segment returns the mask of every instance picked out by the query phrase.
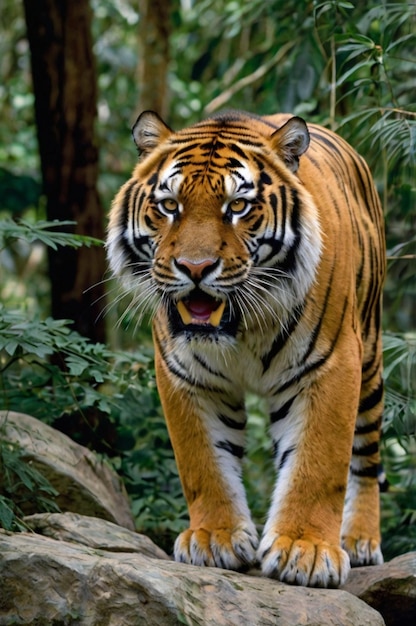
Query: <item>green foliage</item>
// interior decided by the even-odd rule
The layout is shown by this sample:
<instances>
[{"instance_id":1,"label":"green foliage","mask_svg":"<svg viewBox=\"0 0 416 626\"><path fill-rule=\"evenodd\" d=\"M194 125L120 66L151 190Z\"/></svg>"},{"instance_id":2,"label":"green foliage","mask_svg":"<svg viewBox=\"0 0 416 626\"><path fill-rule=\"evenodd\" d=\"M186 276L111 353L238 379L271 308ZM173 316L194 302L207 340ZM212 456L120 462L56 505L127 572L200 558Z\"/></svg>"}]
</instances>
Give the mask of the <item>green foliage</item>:
<instances>
[{"instance_id":1,"label":"green foliage","mask_svg":"<svg viewBox=\"0 0 416 626\"><path fill-rule=\"evenodd\" d=\"M14 217L20 215L25 211L27 207L37 205L40 197L40 183L32 176L20 174L20 175L11 172L5 168L0 167L0 195L3 208L7 208L11 212Z\"/></svg>"},{"instance_id":2,"label":"green foliage","mask_svg":"<svg viewBox=\"0 0 416 626\"><path fill-rule=\"evenodd\" d=\"M36 318L29 321L23 312L8 311L0 307L0 383L1 389L0 408L27 413L62 430L80 443L105 453L124 480L131 496L133 510L136 514L138 527L156 538L166 533L167 526L177 527L185 508L172 452L158 402L150 358L142 353L116 353L100 344L93 344L70 329L68 321Z\"/></svg>"},{"instance_id":3,"label":"green foliage","mask_svg":"<svg viewBox=\"0 0 416 626\"><path fill-rule=\"evenodd\" d=\"M120 467L132 504L132 512L135 519L137 528L142 529L160 546L168 552L171 552L176 535L187 527L187 510L178 475L173 453L168 436L153 378L152 383L144 390L131 392L124 397L124 414L120 417L126 433L134 442L133 448L122 458ZM132 419L133 415L143 417Z\"/></svg>"},{"instance_id":4,"label":"green foliage","mask_svg":"<svg viewBox=\"0 0 416 626\"><path fill-rule=\"evenodd\" d=\"M330 52L331 62L336 80L333 84L334 96L333 119L332 124L365 156L378 183L387 223L387 245L389 260L389 271L385 292L385 327L395 331L406 331L414 327L416 288L414 281L416 255L415 251L414 222L416 211L415 165L416 143L416 107L412 93L413 87L411 77L414 70L414 48L416 43L414 2L383 2L359 12L357 8L344 6L344 19L334 32L326 35L323 44ZM339 3L327 2L322 5L336 11ZM335 114L336 110L343 114L339 121Z\"/></svg>"},{"instance_id":5,"label":"green foliage","mask_svg":"<svg viewBox=\"0 0 416 626\"><path fill-rule=\"evenodd\" d=\"M264 401L257 396L249 395L246 402L246 408L248 417L246 442L247 442L246 456L243 462L243 478L250 510L256 524L261 528L265 522L273 491L275 479L275 470L273 461L272 442L268 434L267 426L269 422L268 414Z\"/></svg>"},{"instance_id":6,"label":"green foliage","mask_svg":"<svg viewBox=\"0 0 416 626\"><path fill-rule=\"evenodd\" d=\"M27 462L24 456L24 451L17 446L3 440L2 433L4 422L0 424L0 526L7 530L25 530L26 526L23 521L24 511L29 507L34 508L40 512L59 512L59 508L53 499L59 494L44 476L31 464Z\"/></svg>"},{"instance_id":7,"label":"green foliage","mask_svg":"<svg viewBox=\"0 0 416 626\"><path fill-rule=\"evenodd\" d=\"M416 534L415 530L416 514L416 334L399 335L384 334L384 376L386 384L385 409L383 424L383 460L390 484L389 492L382 495L382 513L383 551L387 559L401 553L416 549Z\"/></svg>"},{"instance_id":8,"label":"green foliage","mask_svg":"<svg viewBox=\"0 0 416 626\"><path fill-rule=\"evenodd\" d=\"M325 66L315 37L311 35L314 24L312 3L298 3L292 5L274 0L270 2L234 0L224 2L217 0L201 0L175 13L176 25L171 42L172 54L172 124L198 120L202 115L223 107L248 109L260 114L275 111L312 111L317 105L315 92Z\"/></svg>"},{"instance_id":9,"label":"green foliage","mask_svg":"<svg viewBox=\"0 0 416 626\"><path fill-rule=\"evenodd\" d=\"M416 334L394 335L385 333L384 338L384 377L387 384L385 403L384 428L386 436L390 436L394 433L402 438L412 435L416 435Z\"/></svg>"},{"instance_id":10,"label":"green foliage","mask_svg":"<svg viewBox=\"0 0 416 626\"><path fill-rule=\"evenodd\" d=\"M58 246L70 246L76 248L83 246L102 245L101 241L92 237L78 235L67 232L62 232L62 229L68 226L73 226L75 222L67 221L54 221L38 220L35 222L21 218L18 222L6 218L0 221L0 250L13 246L14 242L20 239L30 244L36 243L40 243L57 251Z\"/></svg>"},{"instance_id":11,"label":"green foliage","mask_svg":"<svg viewBox=\"0 0 416 626\"><path fill-rule=\"evenodd\" d=\"M36 318L29 320L23 311L7 311L4 307L0 307L0 349L2 356L0 373L2 377L3 389L2 405L8 410L21 410L27 413L50 421L62 415L66 411L82 410L93 405L102 411L110 412L111 401L97 389L98 385L115 381L119 378L114 372L108 371L106 364L112 353L103 345L89 343L87 339L70 330L68 321ZM55 356L56 364L47 358Z\"/></svg>"},{"instance_id":12,"label":"green foliage","mask_svg":"<svg viewBox=\"0 0 416 626\"><path fill-rule=\"evenodd\" d=\"M167 535L165 546L171 546L173 530L178 528L185 509L175 464L163 418L160 411L150 358L141 353L134 354L113 352L100 344L94 344L69 329L67 321L28 319L22 312L5 310L2 306L0 310L0 384L1 388L0 409L27 413L62 430L80 443L105 453L123 478L130 494L138 528L147 532L161 543L162 536ZM17 456L15 465L25 472L24 458ZM4 508L0 523L7 524L7 508ZM12 491L0 492L10 500ZM44 501L38 500L39 510L44 510ZM4 506L10 506L10 501L3 501Z\"/></svg>"},{"instance_id":13,"label":"green foliage","mask_svg":"<svg viewBox=\"0 0 416 626\"><path fill-rule=\"evenodd\" d=\"M7 1L0 4L0 70L1 74L0 93L0 113L2 132L2 140L0 144L0 162L8 174L24 175L33 179L34 185L39 185L39 175L37 171L39 164L36 133L34 123L34 97L31 89L30 62L23 11L23 3ZM17 189L11 180L6 185L11 190L22 192L22 188ZM1 190L4 191L5 179L1 176ZM1 195L1 209L5 206L2 193Z\"/></svg>"}]
</instances>

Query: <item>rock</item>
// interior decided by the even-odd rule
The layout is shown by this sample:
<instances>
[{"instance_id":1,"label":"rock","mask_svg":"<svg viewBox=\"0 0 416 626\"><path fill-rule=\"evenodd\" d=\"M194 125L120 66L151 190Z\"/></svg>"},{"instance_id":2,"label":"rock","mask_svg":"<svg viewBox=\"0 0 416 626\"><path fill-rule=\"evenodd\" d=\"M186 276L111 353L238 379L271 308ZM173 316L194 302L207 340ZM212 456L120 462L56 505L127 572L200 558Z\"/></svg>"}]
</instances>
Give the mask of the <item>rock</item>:
<instances>
[{"instance_id":1,"label":"rock","mask_svg":"<svg viewBox=\"0 0 416 626\"><path fill-rule=\"evenodd\" d=\"M0 530L0 626L53 624L91 626L139 626L167 626L185 624L196 626L289 626L305 625L312 626L381 626L385 623L379 613L346 591L312 589L289 586L269 579L212 568L202 568L176 563L168 559L160 550L146 542L145 549L150 557L138 552L137 536L124 530L119 531L106 521L65 515L31 516L27 521L34 528L40 529L44 536L34 533L7 533ZM59 541L50 535L66 538Z\"/></svg>"},{"instance_id":2,"label":"rock","mask_svg":"<svg viewBox=\"0 0 416 626\"><path fill-rule=\"evenodd\" d=\"M30 529L40 534L57 540L80 544L96 549L105 550L116 553L121 552L137 553L154 558L169 560L169 556L146 536L134 532L110 522L100 519L72 513L55 514L37 514L25 517L24 521Z\"/></svg>"},{"instance_id":3,"label":"rock","mask_svg":"<svg viewBox=\"0 0 416 626\"><path fill-rule=\"evenodd\" d=\"M55 500L61 511L71 511L105 519L132 530L134 526L127 495L117 474L92 452L76 443L64 434L25 414L0 411L0 442L12 442L25 450L24 457L47 478L53 487L60 493ZM23 510L27 514L38 512L27 507Z\"/></svg>"},{"instance_id":4,"label":"rock","mask_svg":"<svg viewBox=\"0 0 416 626\"><path fill-rule=\"evenodd\" d=\"M116 474L92 453L55 430L26 415L0 412L0 442L14 442L25 451L25 457L43 473L60 494L57 503L66 514L33 514L24 518L29 532L15 534L0 530L0 626L24 625L43 626L142 626L166 626L184 624L195 626L272 626L327 626L390 626L414 624L416 612L416 553L401 556L384 565L353 570L343 590L324 590L293 587L260 576L259 569L243 574L212 568L202 568L175 563L147 537L132 532L133 524L126 495Z\"/></svg>"},{"instance_id":5,"label":"rock","mask_svg":"<svg viewBox=\"0 0 416 626\"><path fill-rule=\"evenodd\" d=\"M352 571L343 589L357 596L381 613L387 626L404 626L416 624L416 551L396 557L389 562L378 566L357 568Z\"/></svg>"}]
</instances>

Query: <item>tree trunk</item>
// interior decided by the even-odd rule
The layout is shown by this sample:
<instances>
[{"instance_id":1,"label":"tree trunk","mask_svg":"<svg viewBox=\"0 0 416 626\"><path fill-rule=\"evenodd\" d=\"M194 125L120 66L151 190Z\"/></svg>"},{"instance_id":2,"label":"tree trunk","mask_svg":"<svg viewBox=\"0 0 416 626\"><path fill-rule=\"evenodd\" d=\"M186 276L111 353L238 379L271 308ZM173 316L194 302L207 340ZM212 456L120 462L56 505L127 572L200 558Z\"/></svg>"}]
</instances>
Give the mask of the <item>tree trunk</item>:
<instances>
[{"instance_id":1,"label":"tree trunk","mask_svg":"<svg viewBox=\"0 0 416 626\"><path fill-rule=\"evenodd\" d=\"M70 231L104 239L103 212L97 190L98 152L94 134L97 94L95 61L92 50L91 11L88 0L24 0L28 39L30 45L37 128L44 190L47 200L47 217L51 220L72 220L77 223ZM94 341L105 341L105 326L102 318L104 287L102 282L105 270L105 256L103 247L75 249L64 247L49 253L49 269L52 288L52 316L73 320L73 328Z\"/></svg>"},{"instance_id":2,"label":"tree trunk","mask_svg":"<svg viewBox=\"0 0 416 626\"><path fill-rule=\"evenodd\" d=\"M168 95L168 82L167 78L169 61L169 43L171 28L170 10L171 6L170 0L139 0L139 30L138 34L139 54L138 80L139 88L139 112L150 109L155 111L165 119L168 115L169 108Z\"/></svg>"}]
</instances>

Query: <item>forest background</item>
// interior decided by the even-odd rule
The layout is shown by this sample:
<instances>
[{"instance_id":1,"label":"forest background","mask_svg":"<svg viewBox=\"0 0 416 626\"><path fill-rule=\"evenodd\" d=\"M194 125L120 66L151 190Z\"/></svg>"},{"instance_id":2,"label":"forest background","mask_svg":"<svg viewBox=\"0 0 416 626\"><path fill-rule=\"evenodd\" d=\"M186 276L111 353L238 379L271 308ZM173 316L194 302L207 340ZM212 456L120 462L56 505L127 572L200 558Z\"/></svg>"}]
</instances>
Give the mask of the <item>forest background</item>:
<instances>
[{"instance_id":1,"label":"forest background","mask_svg":"<svg viewBox=\"0 0 416 626\"><path fill-rule=\"evenodd\" d=\"M383 319L386 393L382 454L390 488L382 497L383 548L386 558L416 548L416 321L415 152L416 133L415 46L416 6L414 2L234 0L23 0L2 0L0 11L0 409L27 412L101 454L121 474L129 493L137 528L171 551L174 535L186 526L186 510L155 387L149 326L137 327L133 307L120 294L107 272L102 242L111 199L130 174L136 159L129 128L143 109L156 109L173 128L181 128L220 108L238 108L264 114L285 110L338 131L366 158L373 172L386 216L388 268ZM23 451L0 442L0 525L12 531L24 528L22 517L27 509L56 510L54 489L24 459ZM258 523L263 521L273 483L271 452L261 400L248 397L249 432L244 472L250 506Z\"/></svg>"}]
</instances>

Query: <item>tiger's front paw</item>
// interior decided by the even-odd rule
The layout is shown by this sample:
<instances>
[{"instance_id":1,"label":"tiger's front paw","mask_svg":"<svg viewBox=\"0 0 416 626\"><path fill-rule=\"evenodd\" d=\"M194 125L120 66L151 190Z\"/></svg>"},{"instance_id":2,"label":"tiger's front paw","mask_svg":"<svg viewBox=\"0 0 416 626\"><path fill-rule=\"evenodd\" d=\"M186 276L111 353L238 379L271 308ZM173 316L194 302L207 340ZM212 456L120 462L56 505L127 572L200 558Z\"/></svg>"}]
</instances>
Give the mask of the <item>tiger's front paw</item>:
<instances>
[{"instance_id":1,"label":"tiger's front paw","mask_svg":"<svg viewBox=\"0 0 416 626\"><path fill-rule=\"evenodd\" d=\"M383 563L383 556L380 547L379 540L366 537L355 537L347 535L342 537L342 545L348 554L350 559L351 565L353 567L373 565L378 565Z\"/></svg>"},{"instance_id":2,"label":"tiger's front paw","mask_svg":"<svg viewBox=\"0 0 416 626\"><path fill-rule=\"evenodd\" d=\"M317 540L309 539L293 539L289 536L279 535L275 533L267 533L262 540L258 552L258 558L261 563L263 574L287 583L312 587L335 588L342 584L346 581L350 568L348 555L341 547Z\"/></svg>"},{"instance_id":3,"label":"tiger's front paw","mask_svg":"<svg viewBox=\"0 0 416 626\"><path fill-rule=\"evenodd\" d=\"M202 566L217 567L234 570L241 570L246 569L254 563L256 558L256 549L258 545L258 537L254 528L241 527L233 530L223 529L207 530L203 528L193 530L189 529L181 533L176 540L174 550L174 556L176 561Z\"/></svg>"}]
</instances>

